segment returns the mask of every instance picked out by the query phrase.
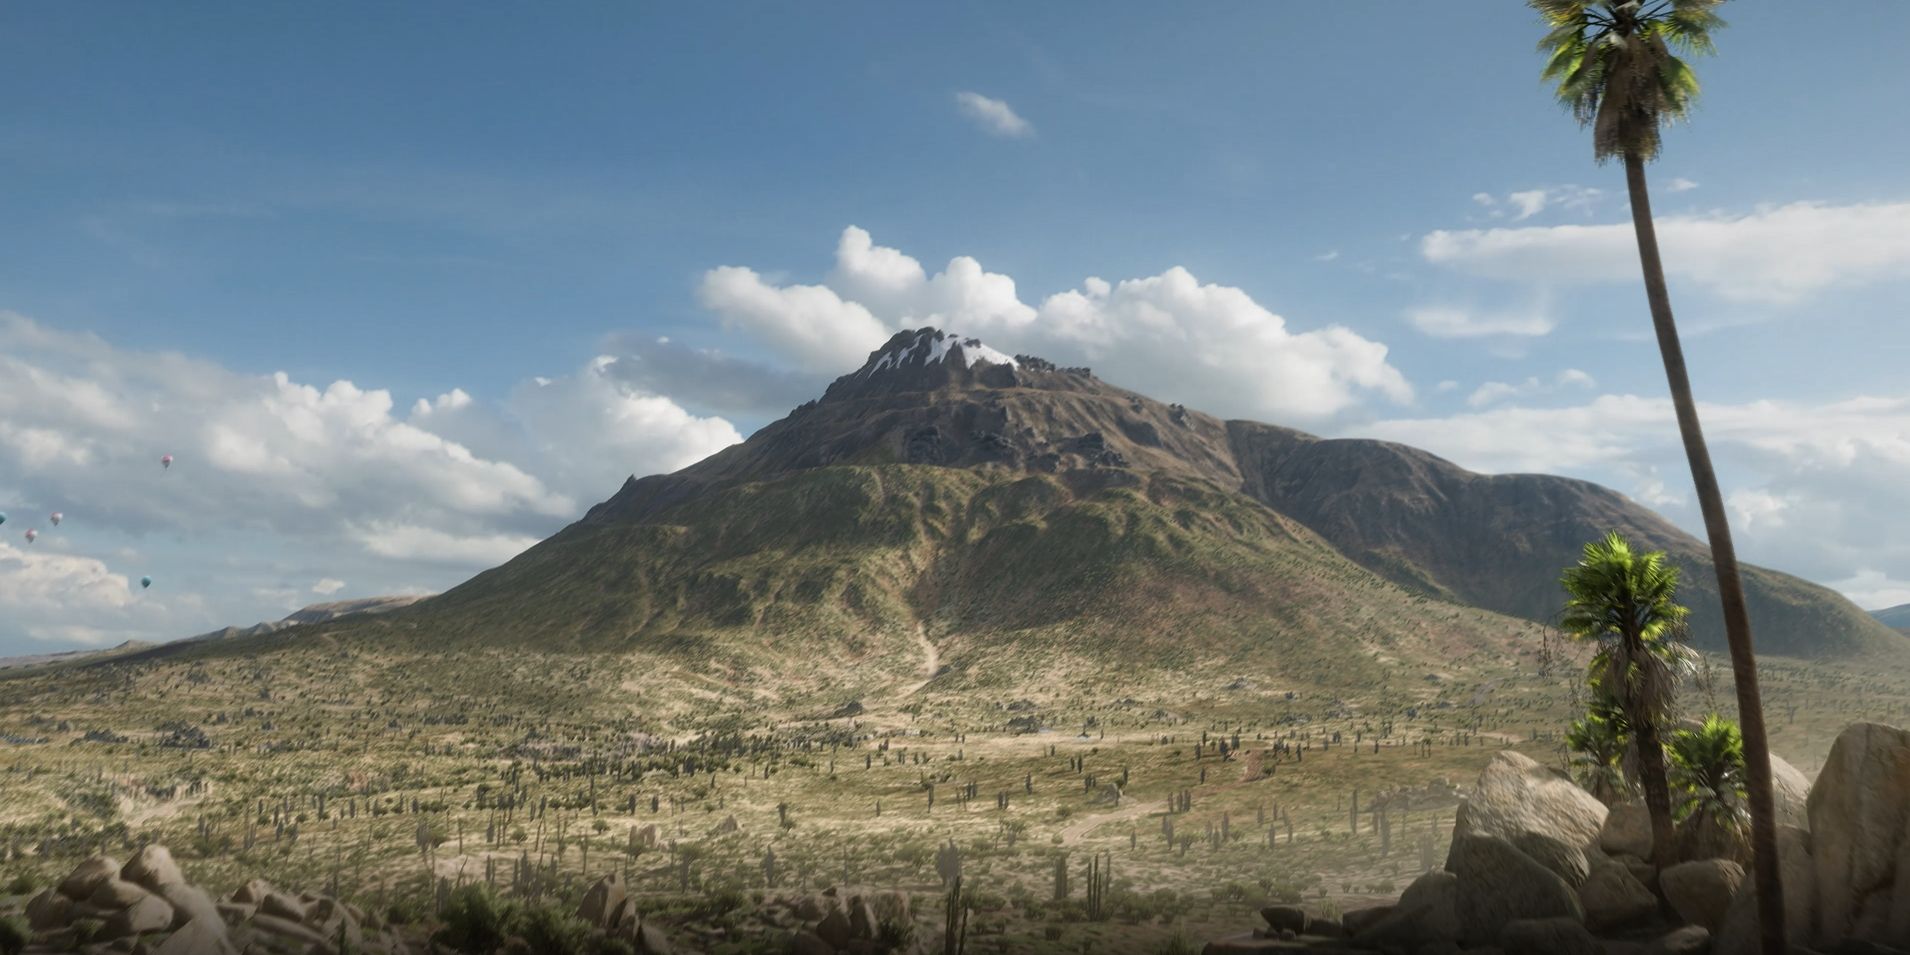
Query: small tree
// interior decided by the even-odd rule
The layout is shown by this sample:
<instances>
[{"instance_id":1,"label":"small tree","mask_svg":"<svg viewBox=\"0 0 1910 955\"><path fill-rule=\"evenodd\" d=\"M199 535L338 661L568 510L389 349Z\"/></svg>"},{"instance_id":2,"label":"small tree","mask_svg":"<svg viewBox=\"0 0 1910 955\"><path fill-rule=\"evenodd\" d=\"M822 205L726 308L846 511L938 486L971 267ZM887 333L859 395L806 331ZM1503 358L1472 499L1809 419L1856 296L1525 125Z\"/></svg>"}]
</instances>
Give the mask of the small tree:
<instances>
[{"instance_id":1,"label":"small tree","mask_svg":"<svg viewBox=\"0 0 1910 955\"><path fill-rule=\"evenodd\" d=\"M1743 740L1736 724L1713 713L1699 728L1681 730L1672 735L1669 749L1672 785L1676 788L1678 800L1674 812L1678 825L1680 855L1688 859L1725 857L1742 861L1748 851L1749 816L1746 801L1746 766Z\"/></svg>"},{"instance_id":2,"label":"small tree","mask_svg":"<svg viewBox=\"0 0 1910 955\"><path fill-rule=\"evenodd\" d=\"M1631 735L1622 709L1616 701L1601 693L1594 695L1590 709L1585 717L1572 723L1565 736L1575 781L1607 806L1614 805L1636 794L1635 765L1628 772L1627 757L1631 742Z\"/></svg>"}]
</instances>

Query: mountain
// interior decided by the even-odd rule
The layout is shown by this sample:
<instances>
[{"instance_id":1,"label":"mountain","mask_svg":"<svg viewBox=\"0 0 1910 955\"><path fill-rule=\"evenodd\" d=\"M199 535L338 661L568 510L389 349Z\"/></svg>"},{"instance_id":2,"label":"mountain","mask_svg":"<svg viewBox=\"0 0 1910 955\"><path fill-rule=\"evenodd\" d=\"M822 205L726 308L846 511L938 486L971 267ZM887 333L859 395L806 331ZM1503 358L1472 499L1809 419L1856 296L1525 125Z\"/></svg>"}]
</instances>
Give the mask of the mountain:
<instances>
[{"instance_id":1,"label":"mountain","mask_svg":"<svg viewBox=\"0 0 1910 955\"><path fill-rule=\"evenodd\" d=\"M1885 625L1910 634L1910 604L1904 604L1889 608L1870 612L1872 617Z\"/></svg>"},{"instance_id":2,"label":"mountain","mask_svg":"<svg viewBox=\"0 0 1910 955\"><path fill-rule=\"evenodd\" d=\"M1371 680L1398 664L1434 669L1470 653L1512 653L1535 620L1549 619L1563 598L1556 580L1585 542L1615 528L1675 557L1698 644L1723 646L1708 555L1703 544L1617 493L1586 482L1541 475L1478 475L1413 447L1367 440L1330 440L1259 422L1227 421L1117 388L1092 375L927 328L898 334L820 396L736 445L672 474L635 478L563 531L441 595L379 615L325 623L323 629L440 646L531 645L558 651L627 650L679 655L744 675L819 685L868 679L927 654L958 679L985 680L1147 665L1251 667L1262 674L1317 682ZM1744 569L1760 650L1801 657L1904 651L1910 643L1831 591L1771 570Z\"/></svg>"},{"instance_id":3,"label":"mountain","mask_svg":"<svg viewBox=\"0 0 1910 955\"><path fill-rule=\"evenodd\" d=\"M268 634L299 625L323 623L354 615L382 613L408 606L418 601L421 596L384 596L337 601L308 605L276 621L263 622L247 627L228 626L218 630L188 638L197 641L227 639Z\"/></svg>"}]
</instances>

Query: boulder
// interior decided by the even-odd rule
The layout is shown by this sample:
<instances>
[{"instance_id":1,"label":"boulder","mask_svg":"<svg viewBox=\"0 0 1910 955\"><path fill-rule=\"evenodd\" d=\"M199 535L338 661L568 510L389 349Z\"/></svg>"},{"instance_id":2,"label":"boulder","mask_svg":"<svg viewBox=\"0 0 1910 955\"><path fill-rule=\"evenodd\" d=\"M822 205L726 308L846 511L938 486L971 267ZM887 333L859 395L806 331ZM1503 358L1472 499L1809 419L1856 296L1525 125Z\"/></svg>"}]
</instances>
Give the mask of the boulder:
<instances>
[{"instance_id":1,"label":"boulder","mask_svg":"<svg viewBox=\"0 0 1910 955\"><path fill-rule=\"evenodd\" d=\"M1303 909L1293 906L1278 905L1262 908L1260 913L1273 931L1290 930L1299 933L1305 930L1307 922L1307 914Z\"/></svg>"},{"instance_id":2,"label":"boulder","mask_svg":"<svg viewBox=\"0 0 1910 955\"><path fill-rule=\"evenodd\" d=\"M268 882L262 879L252 879L231 894L229 901L256 906L261 903L267 895L275 893L277 889Z\"/></svg>"},{"instance_id":3,"label":"boulder","mask_svg":"<svg viewBox=\"0 0 1910 955\"><path fill-rule=\"evenodd\" d=\"M641 916L635 900L625 897L605 920L605 929L622 936L633 936L635 927L641 923Z\"/></svg>"},{"instance_id":4,"label":"boulder","mask_svg":"<svg viewBox=\"0 0 1910 955\"><path fill-rule=\"evenodd\" d=\"M157 845L147 845L123 866L119 873L121 879L138 884L156 892L161 885L186 884L186 879L167 848Z\"/></svg>"},{"instance_id":5,"label":"boulder","mask_svg":"<svg viewBox=\"0 0 1910 955\"><path fill-rule=\"evenodd\" d=\"M835 949L827 942L812 932L803 931L792 935L787 946L787 952L791 955L834 955Z\"/></svg>"},{"instance_id":6,"label":"boulder","mask_svg":"<svg viewBox=\"0 0 1910 955\"><path fill-rule=\"evenodd\" d=\"M854 936L848 919L841 910L832 908L815 928L815 933L834 948L844 948Z\"/></svg>"},{"instance_id":7,"label":"boulder","mask_svg":"<svg viewBox=\"0 0 1910 955\"><path fill-rule=\"evenodd\" d=\"M1598 835L1598 846L1608 855L1629 855L1642 859L1650 859L1652 854L1653 833L1648 809L1642 800L1632 800L1611 807Z\"/></svg>"},{"instance_id":8,"label":"boulder","mask_svg":"<svg viewBox=\"0 0 1910 955\"><path fill-rule=\"evenodd\" d=\"M73 901L55 889L49 888L32 897L27 904L25 911L30 928L36 931L45 931L68 925Z\"/></svg>"},{"instance_id":9,"label":"boulder","mask_svg":"<svg viewBox=\"0 0 1910 955\"><path fill-rule=\"evenodd\" d=\"M794 910L797 916L805 921L818 921L826 915L826 909L818 899L813 896L804 896L795 903Z\"/></svg>"},{"instance_id":10,"label":"boulder","mask_svg":"<svg viewBox=\"0 0 1910 955\"><path fill-rule=\"evenodd\" d=\"M1587 928L1598 933L1604 933L1649 921L1658 913L1658 899L1625 864L1598 853L1593 853L1589 878L1577 890L1579 900L1584 909Z\"/></svg>"},{"instance_id":11,"label":"boulder","mask_svg":"<svg viewBox=\"0 0 1910 955\"><path fill-rule=\"evenodd\" d=\"M192 918L153 950L153 955L236 955L236 950L231 943L224 923L216 919Z\"/></svg>"},{"instance_id":12,"label":"boulder","mask_svg":"<svg viewBox=\"0 0 1910 955\"><path fill-rule=\"evenodd\" d=\"M1812 858L1812 833L1794 826L1780 826L1778 830L1779 870L1784 900L1786 935L1792 945L1800 947L1811 938L1816 900L1815 867ZM1755 879L1747 876L1742 882L1727 911L1721 928L1714 930L1714 951L1722 954L1741 951L1754 952L1758 949L1759 930L1757 921Z\"/></svg>"},{"instance_id":13,"label":"boulder","mask_svg":"<svg viewBox=\"0 0 1910 955\"><path fill-rule=\"evenodd\" d=\"M1499 948L1507 955L1603 955L1603 949L1597 939L1577 920L1570 918L1547 918L1543 919L1516 919L1508 922L1500 932L1498 940Z\"/></svg>"},{"instance_id":14,"label":"boulder","mask_svg":"<svg viewBox=\"0 0 1910 955\"><path fill-rule=\"evenodd\" d=\"M1495 755L1456 814L1452 849L1445 868L1456 872L1456 849L1463 836L1485 836L1504 840L1575 887L1590 874L1585 851L1596 843L1609 811L1605 806L1557 771L1548 768L1517 752L1507 751Z\"/></svg>"},{"instance_id":15,"label":"boulder","mask_svg":"<svg viewBox=\"0 0 1910 955\"><path fill-rule=\"evenodd\" d=\"M589 924L601 928L609 928L614 926L613 918L627 896L620 874L612 873L597 881L585 894L576 915Z\"/></svg>"},{"instance_id":16,"label":"boulder","mask_svg":"<svg viewBox=\"0 0 1910 955\"><path fill-rule=\"evenodd\" d=\"M103 939L114 939L151 932L165 931L172 926L174 914L172 907L157 895L147 894L106 920L99 936Z\"/></svg>"},{"instance_id":17,"label":"boulder","mask_svg":"<svg viewBox=\"0 0 1910 955\"><path fill-rule=\"evenodd\" d=\"M261 912L253 917L247 924L257 931L310 946L318 946L328 948L330 940L314 929L300 922Z\"/></svg>"},{"instance_id":18,"label":"boulder","mask_svg":"<svg viewBox=\"0 0 1910 955\"><path fill-rule=\"evenodd\" d=\"M1398 903L1382 918L1362 926L1352 937L1356 944L1375 949L1408 948L1429 942L1457 941L1460 936L1460 926L1456 910L1457 876L1450 872L1435 871L1422 874L1403 893Z\"/></svg>"},{"instance_id":19,"label":"boulder","mask_svg":"<svg viewBox=\"0 0 1910 955\"><path fill-rule=\"evenodd\" d=\"M1792 765L1774 753L1770 757L1772 767L1774 798L1777 820L1780 825L1789 825L1809 829L1808 800L1811 787L1810 780Z\"/></svg>"},{"instance_id":20,"label":"boulder","mask_svg":"<svg viewBox=\"0 0 1910 955\"><path fill-rule=\"evenodd\" d=\"M674 948L659 927L646 921L640 927L636 936L636 951L641 955L674 955Z\"/></svg>"},{"instance_id":21,"label":"boulder","mask_svg":"<svg viewBox=\"0 0 1910 955\"><path fill-rule=\"evenodd\" d=\"M252 917L256 911L256 906L238 902L222 901L215 903L218 913L223 921L230 925L236 925Z\"/></svg>"},{"instance_id":22,"label":"boulder","mask_svg":"<svg viewBox=\"0 0 1910 955\"><path fill-rule=\"evenodd\" d=\"M1877 918L1864 919L1866 906L1884 888L1899 880L1897 865L1910 831L1910 731L1871 723L1855 723L1840 733L1809 795L1807 805L1816 882L1816 934L1821 941L1852 938L1860 920L1875 925ZM1910 940L1879 937L1864 940L1903 946ZM1888 918L1883 919L1882 930L1888 932ZM1890 903L1887 893L1880 902Z\"/></svg>"},{"instance_id":23,"label":"boulder","mask_svg":"<svg viewBox=\"0 0 1910 955\"><path fill-rule=\"evenodd\" d=\"M852 935L856 938L865 939L875 939L878 928L878 920L871 905L860 897L854 897L849 904L849 918Z\"/></svg>"},{"instance_id":24,"label":"boulder","mask_svg":"<svg viewBox=\"0 0 1910 955\"><path fill-rule=\"evenodd\" d=\"M1341 920L1344 931L1350 936L1356 936L1362 931L1386 918L1396 906L1390 905L1380 905L1351 910L1344 913Z\"/></svg>"},{"instance_id":25,"label":"boulder","mask_svg":"<svg viewBox=\"0 0 1910 955\"><path fill-rule=\"evenodd\" d=\"M118 861L106 856L97 856L80 863L58 887L60 893L75 901L86 900L101 882L116 878L122 866Z\"/></svg>"},{"instance_id":26,"label":"boulder","mask_svg":"<svg viewBox=\"0 0 1910 955\"><path fill-rule=\"evenodd\" d=\"M259 902L259 914L302 923L308 916L307 906L302 900L287 893L279 891L268 891Z\"/></svg>"},{"instance_id":27,"label":"boulder","mask_svg":"<svg viewBox=\"0 0 1910 955\"><path fill-rule=\"evenodd\" d=\"M114 877L103 880L97 883L93 891L85 900L87 904L99 910L119 911L152 894L141 886Z\"/></svg>"},{"instance_id":28,"label":"boulder","mask_svg":"<svg viewBox=\"0 0 1910 955\"><path fill-rule=\"evenodd\" d=\"M1713 938L1711 932L1699 925L1686 925L1673 930L1651 941L1644 949L1644 955L1707 955L1712 949Z\"/></svg>"},{"instance_id":29,"label":"boulder","mask_svg":"<svg viewBox=\"0 0 1910 955\"><path fill-rule=\"evenodd\" d=\"M1449 866L1458 880L1455 907L1460 929L1460 942L1475 946L1494 943L1508 922L1525 919L1567 918L1583 923L1586 914L1573 888L1556 874L1504 840L1490 836L1462 835L1455 840Z\"/></svg>"},{"instance_id":30,"label":"boulder","mask_svg":"<svg viewBox=\"0 0 1910 955\"><path fill-rule=\"evenodd\" d=\"M203 919L210 923L224 923L217 906L208 894L198 887L181 882L159 884L155 893L174 909L174 921L172 927L177 930L193 919Z\"/></svg>"},{"instance_id":31,"label":"boulder","mask_svg":"<svg viewBox=\"0 0 1910 955\"><path fill-rule=\"evenodd\" d=\"M1708 859L1683 863L1666 868L1660 873L1660 886L1667 900L1684 920L1715 932L1721 927L1731 902L1744 879L1744 870L1738 863L1724 859Z\"/></svg>"},{"instance_id":32,"label":"boulder","mask_svg":"<svg viewBox=\"0 0 1910 955\"><path fill-rule=\"evenodd\" d=\"M1341 921L1331 917L1308 915L1302 934L1328 939L1340 939L1348 937L1348 932Z\"/></svg>"}]
</instances>

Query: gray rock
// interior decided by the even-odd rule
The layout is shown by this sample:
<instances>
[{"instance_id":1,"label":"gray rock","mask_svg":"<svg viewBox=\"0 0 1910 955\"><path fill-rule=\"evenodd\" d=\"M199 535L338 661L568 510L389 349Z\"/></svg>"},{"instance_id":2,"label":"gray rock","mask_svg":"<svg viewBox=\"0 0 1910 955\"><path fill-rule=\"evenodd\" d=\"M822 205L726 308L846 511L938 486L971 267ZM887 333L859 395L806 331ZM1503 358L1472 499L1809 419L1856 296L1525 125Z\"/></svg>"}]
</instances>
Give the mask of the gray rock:
<instances>
[{"instance_id":1,"label":"gray rock","mask_svg":"<svg viewBox=\"0 0 1910 955\"><path fill-rule=\"evenodd\" d=\"M1342 914L1341 923L1347 934L1356 937L1362 930L1382 920L1392 912L1394 905L1380 905L1351 910Z\"/></svg>"},{"instance_id":2,"label":"gray rock","mask_svg":"<svg viewBox=\"0 0 1910 955\"><path fill-rule=\"evenodd\" d=\"M674 948L660 928L645 921L637 932L636 949L639 955L673 955Z\"/></svg>"},{"instance_id":3,"label":"gray rock","mask_svg":"<svg viewBox=\"0 0 1910 955\"><path fill-rule=\"evenodd\" d=\"M100 934L101 939L115 939L123 937L167 930L173 925L173 908L157 895L147 894L135 902L106 920Z\"/></svg>"},{"instance_id":4,"label":"gray rock","mask_svg":"<svg viewBox=\"0 0 1910 955\"><path fill-rule=\"evenodd\" d=\"M834 948L844 948L854 936L848 919L840 909L831 909L815 928L815 933Z\"/></svg>"},{"instance_id":5,"label":"gray rock","mask_svg":"<svg viewBox=\"0 0 1910 955\"><path fill-rule=\"evenodd\" d=\"M1496 942L1508 922L1527 919L1567 918L1582 923L1586 915L1573 888L1557 875L1504 840L1489 836L1463 835L1455 840L1450 863L1458 881L1455 906L1460 928L1460 942L1475 946Z\"/></svg>"},{"instance_id":6,"label":"gray rock","mask_svg":"<svg viewBox=\"0 0 1910 955\"><path fill-rule=\"evenodd\" d=\"M1520 753L1507 751L1495 755L1480 776L1470 796L1460 807L1455 818L1453 852L1449 854L1445 869L1456 872L1456 851L1462 836L1490 836L1516 847L1574 887L1590 874L1585 851L1596 843L1609 811L1605 806L1557 771L1544 767Z\"/></svg>"},{"instance_id":7,"label":"gray rock","mask_svg":"<svg viewBox=\"0 0 1910 955\"><path fill-rule=\"evenodd\" d=\"M116 878L122 866L118 861L106 856L97 856L80 863L58 887L62 894L75 901L86 900L101 882Z\"/></svg>"},{"instance_id":8,"label":"gray rock","mask_svg":"<svg viewBox=\"0 0 1910 955\"><path fill-rule=\"evenodd\" d=\"M157 845L147 845L120 869L119 878L138 884L150 890L157 891L161 885L186 884L186 879L167 848Z\"/></svg>"},{"instance_id":9,"label":"gray rock","mask_svg":"<svg viewBox=\"0 0 1910 955\"><path fill-rule=\"evenodd\" d=\"M592 925L602 928L614 927L613 917L625 900L627 895L621 876L616 873L612 873L595 882L585 894L578 908L577 916Z\"/></svg>"},{"instance_id":10,"label":"gray rock","mask_svg":"<svg viewBox=\"0 0 1910 955\"><path fill-rule=\"evenodd\" d=\"M1352 937L1357 944L1375 949L1406 948L1429 942L1459 940L1460 925L1456 909L1458 876L1448 872L1435 871L1423 874L1411 884L1388 914L1374 922L1362 926Z\"/></svg>"},{"instance_id":11,"label":"gray rock","mask_svg":"<svg viewBox=\"0 0 1910 955\"><path fill-rule=\"evenodd\" d=\"M310 945L328 946L330 941L317 931L300 922L261 912L253 917L247 924L257 931Z\"/></svg>"},{"instance_id":12,"label":"gray rock","mask_svg":"<svg viewBox=\"0 0 1910 955\"><path fill-rule=\"evenodd\" d=\"M1780 826L1778 830L1779 870L1783 893L1787 939L1794 946L1803 946L1812 936L1816 901L1815 868L1812 858L1812 833L1793 826ZM1714 932L1714 951L1719 953L1754 952L1758 949L1759 930L1756 911L1755 878L1746 877L1742 882L1726 913L1722 927Z\"/></svg>"},{"instance_id":13,"label":"gray rock","mask_svg":"<svg viewBox=\"0 0 1910 955\"><path fill-rule=\"evenodd\" d=\"M253 879L234 891L230 897L229 901L257 906L267 895L277 892L276 888L263 879Z\"/></svg>"},{"instance_id":14,"label":"gray rock","mask_svg":"<svg viewBox=\"0 0 1910 955\"><path fill-rule=\"evenodd\" d=\"M1651 941L1643 950L1644 955L1705 955L1711 950L1713 939L1711 932L1699 925L1688 925L1673 930Z\"/></svg>"},{"instance_id":15,"label":"gray rock","mask_svg":"<svg viewBox=\"0 0 1910 955\"><path fill-rule=\"evenodd\" d=\"M1570 918L1546 918L1542 919L1518 919L1508 922L1500 932L1498 942L1505 955L1604 955L1599 942L1580 921Z\"/></svg>"},{"instance_id":16,"label":"gray rock","mask_svg":"<svg viewBox=\"0 0 1910 955\"><path fill-rule=\"evenodd\" d=\"M68 925L73 901L55 889L49 888L30 898L25 910L30 928L36 931L44 931Z\"/></svg>"},{"instance_id":17,"label":"gray rock","mask_svg":"<svg viewBox=\"0 0 1910 955\"><path fill-rule=\"evenodd\" d=\"M259 911L262 915L271 916L297 922L304 922L308 915L307 905L298 898L281 891L268 891L259 902Z\"/></svg>"},{"instance_id":18,"label":"gray rock","mask_svg":"<svg viewBox=\"0 0 1910 955\"><path fill-rule=\"evenodd\" d=\"M1808 800L1811 784L1808 778L1793 766L1775 754L1771 754L1774 796L1778 824L1795 826L1805 829L1809 829Z\"/></svg>"},{"instance_id":19,"label":"gray rock","mask_svg":"<svg viewBox=\"0 0 1910 955\"><path fill-rule=\"evenodd\" d=\"M1660 873L1660 886L1667 900L1684 920L1715 932L1722 926L1732 900L1744 879L1744 869L1736 863L1722 858L1682 863L1667 868Z\"/></svg>"},{"instance_id":20,"label":"gray rock","mask_svg":"<svg viewBox=\"0 0 1910 955\"><path fill-rule=\"evenodd\" d=\"M1910 731L1871 723L1855 723L1840 733L1809 795L1807 807L1816 880L1816 938L1827 942L1854 937L1859 922L1888 936L1891 920L1864 919L1864 908L1877 892L1904 877L1896 868L1910 834ZM1902 946L1910 945L1910 938L1871 937L1863 940Z\"/></svg>"},{"instance_id":21,"label":"gray rock","mask_svg":"<svg viewBox=\"0 0 1910 955\"><path fill-rule=\"evenodd\" d=\"M787 948L788 955L834 955L835 949L827 942L812 932L805 931L793 934L790 938Z\"/></svg>"},{"instance_id":22,"label":"gray rock","mask_svg":"<svg viewBox=\"0 0 1910 955\"><path fill-rule=\"evenodd\" d=\"M1303 909L1293 906L1278 905L1261 908L1260 913L1273 931L1285 929L1301 932L1305 930L1307 922L1307 914Z\"/></svg>"},{"instance_id":23,"label":"gray rock","mask_svg":"<svg viewBox=\"0 0 1910 955\"><path fill-rule=\"evenodd\" d=\"M173 929L180 929L188 922L195 919L203 919L210 923L224 923L219 910L208 894L201 889L182 882L178 883L162 883L158 885L156 894L167 902L174 910Z\"/></svg>"},{"instance_id":24,"label":"gray rock","mask_svg":"<svg viewBox=\"0 0 1910 955\"><path fill-rule=\"evenodd\" d=\"M1642 800L1632 800L1611 807L1598 835L1598 845L1607 855L1630 855L1640 859L1651 859L1653 838L1649 812Z\"/></svg>"},{"instance_id":25,"label":"gray rock","mask_svg":"<svg viewBox=\"0 0 1910 955\"><path fill-rule=\"evenodd\" d=\"M635 899L625 898L607 918L605 924L607 930L626 936L633 935L635 927L641 923L641 917ZM630 931L625 931L627 926Z\"/></svg>"},{"instance_id":26,"label":"gray rock","mask_svg":"<svg viewBox=\"0 0 1910 955\"><path fill-rule=\"evenodd\" d=\"M236 950L231 943L225 925L217 919L192 918L153 950L153 955L236 955Z\"/></svg>"},{"instance_id":27,"label":"gray rock","mask_svg":"<svg viewBox=\"0 0 1910 955\"><path fill-rule=\"evenodd\" d=\"M1625 864L1594 852L1590 876L1576 891L1584 909L1587 928L1599 934L1650 921L1658 913L1658 899Z\"/></svg>"},{"instance_id":28,"label":"gray rock","mask_svg":"<svg viewBox=\"0 0 1910 955\"><path fill-rule=\"evenodd\" d=\"M113 877L103 880L97 883L93 891L85 900L87 904L99 910L114 911L126 908L151 894L142 886Z\"/></svg>"},{"instance_id":29,"label":"gray rock","mask_svg":"<svg viewBox=\"0 0 1910 955\"><path fill-rule=\"evenodd\" d=\"M878 922L872 907L860 897L855 897L850 900L849 909L849 919L852 936L862 939L875 939L877 931Z\"/></svg>"}]
</instances>

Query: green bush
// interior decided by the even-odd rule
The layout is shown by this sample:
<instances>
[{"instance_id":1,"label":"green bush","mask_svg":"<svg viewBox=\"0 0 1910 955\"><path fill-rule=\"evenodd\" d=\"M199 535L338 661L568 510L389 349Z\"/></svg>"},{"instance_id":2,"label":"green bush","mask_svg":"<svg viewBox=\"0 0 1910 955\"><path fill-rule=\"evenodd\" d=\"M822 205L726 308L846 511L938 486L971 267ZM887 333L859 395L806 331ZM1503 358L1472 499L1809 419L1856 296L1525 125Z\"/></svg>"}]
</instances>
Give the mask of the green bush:
<instances>
[{"instance_id":1,"label":"green bush","mask_svg":"<svg viewBox=\"0 0 1910 955\"><path fill-rule=\"evenodd\" d=\"M476 884L460 888L452 892L442 914L443 927L431 937L433 942L466 953L488 953L500 950L511 935L517 918L517 905L507 900L501 899L485 884Z\"/></svg>"},{"instance_id":2,"label":"green bush","mask_svg":"<svg viewBox=\"0 0 1910 955\"><path fill-rule=\"evenodd\" d=\"M5 893L11 895L27 895L33 893L38 887L37 881L30 873L20 873L6 883Z\"/></svg>"}]
</instances>

